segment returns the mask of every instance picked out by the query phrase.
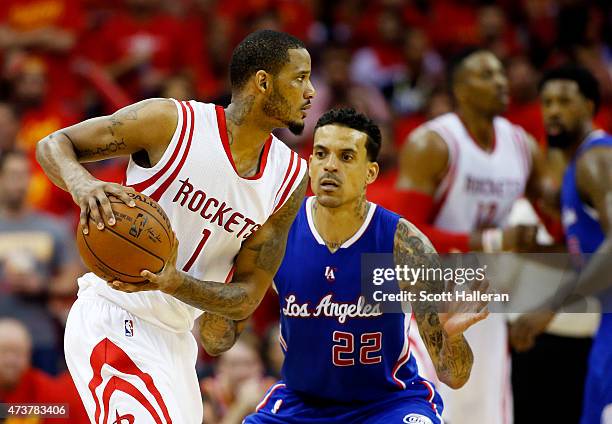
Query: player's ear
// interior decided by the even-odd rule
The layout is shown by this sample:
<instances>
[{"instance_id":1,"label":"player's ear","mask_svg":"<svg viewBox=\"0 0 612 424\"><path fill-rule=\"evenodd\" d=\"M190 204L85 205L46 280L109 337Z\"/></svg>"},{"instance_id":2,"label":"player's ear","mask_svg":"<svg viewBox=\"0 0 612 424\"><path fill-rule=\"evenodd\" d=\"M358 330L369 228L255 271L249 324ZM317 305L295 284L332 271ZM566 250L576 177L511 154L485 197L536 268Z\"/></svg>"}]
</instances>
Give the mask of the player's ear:
<instances>
[{"instance_id":1,"label":"player's ear","mask_svg":"<svg viewBox=\"0 0 612 424\"><path fill-rule=\"evenodd\" d=\"M308 171L309 179L312 179L311 169L311 164L313 156L314 155L310 154L308 160Z\"/></svg>"},{"instance_id":2,"label":"player's ear","mask_svg":"<svg viewBox=\"0 0 612 424\"><path fill-rule=\"evenodd\" d=\"M589 114L589 116L594 116L595 114L595 104L592 100L588 99L586 101L587 110Z\"/></svg>"},{"instance_id":3,"label":"player's ear","mask_svg":"<svg viewBox=\"0 0 612 424\"><path fill-rule=\"evenodd\" d=\"M368 167L366 179L366 183L369 184L373 183L377 178L379 173L379 166L377 162L368 162Z\"/></svg>"},{"instance_id":4,"label":"player's ear","mask_svg":"<svg viewBox=\"0 0 612 424\"><path fill-rule=\"evenodd\" d=\"M263 70L259 70L255 75L255 83L257 88L262 94L268 92L271 87L271 80L270 76L267 72Z\"/></svg>"}]
</instances>

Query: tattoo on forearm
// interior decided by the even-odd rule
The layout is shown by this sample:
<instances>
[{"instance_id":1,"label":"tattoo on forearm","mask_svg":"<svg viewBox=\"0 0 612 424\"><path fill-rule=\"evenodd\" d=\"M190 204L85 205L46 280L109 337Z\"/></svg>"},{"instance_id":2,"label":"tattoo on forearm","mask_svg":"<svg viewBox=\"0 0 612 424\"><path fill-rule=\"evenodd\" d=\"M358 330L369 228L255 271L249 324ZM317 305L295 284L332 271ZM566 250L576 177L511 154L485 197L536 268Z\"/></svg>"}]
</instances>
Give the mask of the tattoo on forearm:
<instances>
[{"instance_id":1,"label":"tattoo on forearm","mask_svg":"<svg viewBox=\"0 0 612 424\"><path fill-rule=\"evenodd\" d=\"M196 279L184 273L180 273L181 282L177 290L173 294L174 297L182 301L199 309L229 316L246 309L256 306L257 302L250 298L245 288L239 284L223 284L218 282L202 281Z\"/></svg>"},{"instance_id":2,"label":"tattoo on forearm","mask_svg":"<svg viewBox=\"0 0 612 424\"><path fill-rule=\"evenodd\" d=\"M200 321L200 335L202 344L209 354L219 354L228 350L232 347L236 340L238 335L236 323L234 320L218 315L204 312Z\"/></svg>"},{"instance_id":3,"label":"tattoo on forearm","mask_svg":"<svg viewBox=\"0 0 612 424\"><path fill-rule=\"evenodd\" d=\"M107 156L110 154L114 154L126 149L127 145L123 140L119 141L115 140L112 142L108 143L104 146L99 146L95 148L87 149L75 149L77 156L82 159L100 156Z\"/></svg>"},{"instance_id":4,"label":"tattoo on forearm","mask_svg":"<svg viewBox=\"0 0 612 424\"><path fill-rule=\"evenodd\" d=\"M420 333L438 373L439 378L444 381L466 381L469 376L473 362L473 355L469 346L462 336L450 340L443 328L434 304L423 302L415 302L412 307L419 329ZM394 255L395 263L399 265L406 265L412 268L437 268L441 266L435 250L429 241L416 227L405 220L401 219L398 224L395 235L394 244ZM414 290L425 290L430 293L438 293L442 291L445 283L441 281L420 280L415 286L404 288Z\"/></svg>"}]
</instances>

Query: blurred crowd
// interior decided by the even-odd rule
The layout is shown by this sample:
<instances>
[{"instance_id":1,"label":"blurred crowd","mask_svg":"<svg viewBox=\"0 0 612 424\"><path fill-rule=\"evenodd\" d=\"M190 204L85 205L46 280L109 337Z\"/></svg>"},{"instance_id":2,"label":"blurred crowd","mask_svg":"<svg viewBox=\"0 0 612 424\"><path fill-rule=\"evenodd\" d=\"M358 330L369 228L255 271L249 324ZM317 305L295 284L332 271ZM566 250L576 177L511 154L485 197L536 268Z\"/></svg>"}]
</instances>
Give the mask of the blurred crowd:
<instances>
[{"instance_id":1,"label":"blurred crowd","mask_svg":"<svg viewBox=\"0 0 612 424\"><path fill-rule=\"evenodd\" d=\"M336 106L351 106L369 115L381 126L384 135L380 178L369 190L369 199L384 205L393 195L397 154L409 133L420 124L453 108L447 87L446 65L450 56L474 44L490 49L506 64L512 99L506 114L511 121L521 125L546 148L536 84L543 70L570 61L586 66L599 80L604 101L595 123L605 130L612 131L612 3L606 0L337 0L73 0L1 0L0 5L0 402L39 399L28 387L61 387L57 392L75 397L66 373L62 345L63 326L77 290L75 279L84 270L74 246L74 229L78 212L69 195L51 184L36 163L33 150L37 141L50 133L78 121L108 113L137 100L156 96L198 100L225 105L230 102L228 64L233 47L250 31L267 28L289 32L306 42L313 59L313 84L318 91L303 134L298 137L281 130L281 138L302 155L308 155L315 122L322 112ZM203 354L199 365L206 423L239 423L279 373L282 355L277 342L277 300L268 295L251 324L251 328L230 352L215 360ZM120 182L126 160L111 160L87 166L99 179Z\"/></svg>"}]
</instances>

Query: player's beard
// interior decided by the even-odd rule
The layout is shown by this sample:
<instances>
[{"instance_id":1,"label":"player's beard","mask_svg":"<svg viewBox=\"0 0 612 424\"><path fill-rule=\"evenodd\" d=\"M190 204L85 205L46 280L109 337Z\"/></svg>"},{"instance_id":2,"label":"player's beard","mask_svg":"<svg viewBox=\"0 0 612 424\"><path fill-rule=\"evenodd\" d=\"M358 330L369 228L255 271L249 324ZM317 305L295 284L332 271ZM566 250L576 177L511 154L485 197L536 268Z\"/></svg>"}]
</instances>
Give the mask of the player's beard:
<instances>
[{"instance_id":1,"label":"player's beard","mask_svg":"<svg viewBox=\"0 0 612 424\"><path fill-rule=\"evenodd\" d=\"M570 132L565 129L557 134L551 135L552 134L547 134L548 145L553 148L566 149L572 145L573 145L577 138L577 135Z\"/></svg>"},{"instance_id":2,"label":"player's beard","mask_svg":"<svg viewBox=\"0 0 612 424\"><path fill-rule=\"evenodd\" d=\"M303 132L304 126L304 122L293 121L287 116L292 109L288 101L278 93L276 89L273 89L273 91L263 104L263 112L268 116L278 119L285 124L291 133L295 135L299 135Z\"/></svg>"}]
</instances>

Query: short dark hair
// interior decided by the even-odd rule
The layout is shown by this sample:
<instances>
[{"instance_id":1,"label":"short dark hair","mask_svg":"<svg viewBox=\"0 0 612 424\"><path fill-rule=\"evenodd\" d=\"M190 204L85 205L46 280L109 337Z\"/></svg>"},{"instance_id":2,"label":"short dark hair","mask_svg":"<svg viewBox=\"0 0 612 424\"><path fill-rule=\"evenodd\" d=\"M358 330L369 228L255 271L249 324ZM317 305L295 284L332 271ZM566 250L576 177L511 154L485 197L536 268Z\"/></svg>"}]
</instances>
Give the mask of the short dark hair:
<instances>
[{"instance_id":1,"label":"short dark hair","mask_svg":"<svg viewBox=\"0 0 612 424\"><path fill-rule=\"evenodd\" d=\"M594 103L594 113L597 113L601 102L601 98L598 81L586 68L576 65L566 65L549 70L546 72L539 84L539 91L541 92L545 84L552 80L568 80L576 82L580 92L584 97L590 100Z\"/></svg>"},{"instance_id":2,"label":"short dark hair","mask_svg":"<svg viewBox=\"0 0 612 424\"><path fill-rule=\"evenodd\" d=\"M28 161L28 156L26 152L20 149L16 148L11 148L4 150L0 149L0 172L4 172L4 167L9 158L14 156Z\"/></svg>"},{"instance_id":3,"label":"short dark hair","mask_svg":"<svg viewBox=\"0 0 612 424\"><path fill-rule=\"evenodd\" d=\"M258 71L263 70L274 75L289 61L289 57L288 50L305 48L304 42L286 33L269 30L260 30L252 33L242 40L234 50L232 54L230 65L230 81L233 89L239 89L243 87L250 77Z\"/></svg>"},{"instance_id":4,"label":"short dark hair","mask_svg":"<svg viewBox=\"0 0 612 424\"><path fill-rule=\"evenodd\" d=\"M341 108L339 109L333 109L326 112L319 118L315 127L315 133L318 128L328 125L338 125L347 127L361 132L366 134L367 138L365 146L367 151L367 156L370 161L376 161L380 151L382 139L380 129L373 121L363 114L357 112L351 108Z\"/></svg>"},{"instance_id":5,"label":"short dark hair","mask_svg":"<svg viewBox=\"0 0 612 424\"><path fill-rule=\"evenodd\" d=\"M458 72L462 67L466 59L476 53L481 52L489 52L489 50L479 46L468 46L461 50L453 56L450 59L447 66L448 83L448 87L452 90L452 89L456 82L456 76Z\"/></svg>"}]
</instances>

